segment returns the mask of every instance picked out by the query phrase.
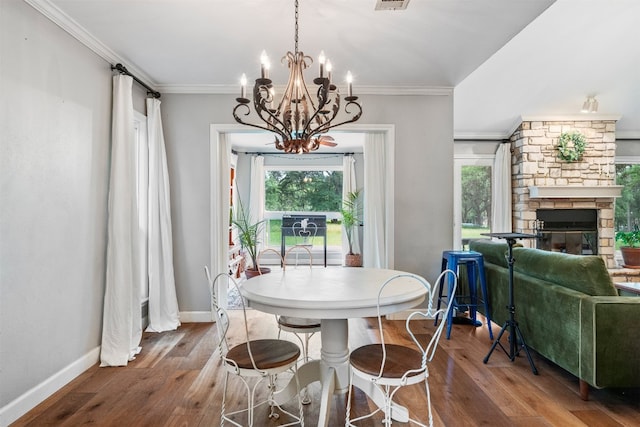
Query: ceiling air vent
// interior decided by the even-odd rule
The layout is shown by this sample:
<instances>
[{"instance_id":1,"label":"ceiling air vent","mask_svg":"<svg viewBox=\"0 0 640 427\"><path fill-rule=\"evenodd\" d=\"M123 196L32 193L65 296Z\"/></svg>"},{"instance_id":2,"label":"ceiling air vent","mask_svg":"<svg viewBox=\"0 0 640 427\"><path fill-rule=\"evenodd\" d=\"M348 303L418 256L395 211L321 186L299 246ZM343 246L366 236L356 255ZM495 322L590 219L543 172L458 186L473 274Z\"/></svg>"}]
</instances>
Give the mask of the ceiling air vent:
<instances>
[{"instance_id":1,"label":"ceiling air vent","mask_svg":"<svg viewBox=\"0 0 640 427\"><path fill-rule=\"evenodd\" d=\"M408 5L410 0L376 0L375 10L402 10L406 9Z\"/></svg>"}]
</instances>

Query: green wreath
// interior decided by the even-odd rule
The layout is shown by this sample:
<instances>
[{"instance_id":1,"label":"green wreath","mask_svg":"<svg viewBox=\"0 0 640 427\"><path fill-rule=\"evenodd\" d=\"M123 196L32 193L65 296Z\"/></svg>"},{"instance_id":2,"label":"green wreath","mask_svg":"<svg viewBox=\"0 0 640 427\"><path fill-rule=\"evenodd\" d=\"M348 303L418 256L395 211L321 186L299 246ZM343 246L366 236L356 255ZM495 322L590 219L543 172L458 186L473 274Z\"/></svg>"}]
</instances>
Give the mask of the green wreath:
<instances>
[{"instance_id":1,"label":"green wreath","mask_svg":"<svg viewBox=\"0 0 640 427\"><path fill-rule=\"evenodd\" d=\"M578 132L565 132L560 135L557 148L558 150L558 158L568 162L572 162L581 160L587 144L585 136Z\"/></svg>"}]
</instances>

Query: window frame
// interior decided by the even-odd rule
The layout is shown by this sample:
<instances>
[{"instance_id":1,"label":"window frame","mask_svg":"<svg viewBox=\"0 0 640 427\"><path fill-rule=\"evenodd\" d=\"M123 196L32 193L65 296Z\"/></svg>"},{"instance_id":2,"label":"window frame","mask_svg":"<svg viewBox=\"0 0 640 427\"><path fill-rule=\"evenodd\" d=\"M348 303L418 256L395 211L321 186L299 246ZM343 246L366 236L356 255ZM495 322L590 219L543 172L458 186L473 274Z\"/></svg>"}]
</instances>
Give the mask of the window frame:
<instances>
[{"instance_id":1,"label":"window frame","mask_svg":"<svg viewBox=\"0 0 640 427\"><path fill-rule=\"evenodd\" d=\"M462 199L461 172L463 166L487 166L491 168L491 180L492 188L495 184L495 172L494 168L495 158L495 154L459 154L454 156L453 196L453 250L463 250L462 239ZM491 219L489 219L489 228L491 225Z\"/></svg>"},{"instance_id":2,"label":"window frame","mask_svg":"<svg viewBox=\"0 0 640 427\"><path fill-rule=\"evenodd\" d=\"M327 166L317 165L265 165L264 170L265 176L264 178L266 182L266 176L269 171L317 171L321 172L326 171L334 171L343 172L344 168L340 165ZM283 215L288 214L303 214L308 212L306 211L271 211L266 209L266 189L261 202L263 207L263 218L268 222L273 219L281 220ZM339 212L315 211L308 214L326 215L327 221L328 222L334 219L340 220L341 216ZM266 247L279 249L280 245L276 246L270 245L270 238L268 235L268 226L266 226L265 234L267 234L264 239ZM344 173L343 175L343 183L344 181Z\"/></svg>"},{"instance_id":3,"label":"window frame","mask_svg":"<svg viewBox=\"0 0 640 427\"><path fill-rule=\"evenodd\" d=\"M614 161L614 170L613 172L615 176L615 166L618 165L636 165L640 164L640 156L615 156ZM616 229L615 218L615 205L614 208L614 230ZM614 175L614 180L616 179ZM614 199L614 203L616 202Z\"/></svg>"},{"instance_id":4,"label":"window frame","mask_svg":"<svg viewBox=\"0 0 640 427\"><path fill-rule=\"evenodd\" d=\"M288 165L284 166L270 165L269 166L265 165L264 168L265 176L264 178L266 182L266 174L270 171L320 171L318 172L327 171L336 171L343 172L343 166L331 166L305 165L304 166ZM306 213L302 211L270 211L266 209L266 192L262 201L263 211L265 219L281 219L282 215L287 214L291 214ZM327 215L327 220L340 218L339 212L312 212L316 214ZM344 174L343 176L343 182L344 180Z\"/></svg>"}]
</instances>

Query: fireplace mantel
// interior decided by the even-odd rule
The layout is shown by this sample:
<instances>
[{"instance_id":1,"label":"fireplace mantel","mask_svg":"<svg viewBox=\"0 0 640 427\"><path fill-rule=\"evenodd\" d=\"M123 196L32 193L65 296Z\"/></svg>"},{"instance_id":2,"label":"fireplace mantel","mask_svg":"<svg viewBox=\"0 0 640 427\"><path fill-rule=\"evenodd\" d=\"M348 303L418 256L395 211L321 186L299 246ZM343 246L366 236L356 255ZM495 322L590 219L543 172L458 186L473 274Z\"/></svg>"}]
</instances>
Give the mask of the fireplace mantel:
<instances>
[{"instance_id":1,"label":"fireplace mantel","mask_svg":"<svg viewBox=\"0 0 640 427\"><path fill-rule=\"evenodd\" d=\"M564 198L568 199L583 198L587 198L591 199L598 198L616 198L621 196L623 186L615 185L611 186L529 186L529 198Z\"/></svg>"}]
</instances>

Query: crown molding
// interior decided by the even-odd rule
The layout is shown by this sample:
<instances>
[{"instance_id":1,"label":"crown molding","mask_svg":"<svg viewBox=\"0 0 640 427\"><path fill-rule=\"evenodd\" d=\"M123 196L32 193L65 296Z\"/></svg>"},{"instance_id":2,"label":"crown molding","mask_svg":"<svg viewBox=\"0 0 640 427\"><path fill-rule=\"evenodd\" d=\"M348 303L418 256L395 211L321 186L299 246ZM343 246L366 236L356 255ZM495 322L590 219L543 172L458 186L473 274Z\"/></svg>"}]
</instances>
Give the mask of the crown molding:
<instances>
[{"instance_id":1,"label":"crown molding","mask_svg":"<svg viewBox=\"0 0 640 427\"><path fill-rule=\"evenodd\" d=\"M375 95L398 96L405 96L412 95L423 96L427 95L432 96L449 96L453 94L453 87L405 86L357 86L358 95ZM185 94L237 94L239 91L239 85L218 85L196 84L191 85L169 84L164 85L156 85L157 89L162 93ZM285 86L278 86L275 87L277 93L284 92Z\"/></svg>"},{"instance_id":2,"label":"crown molding","mask_svg":"<svg viewBox=\"0 0 640 427\"><path fill-rule=\"evenodd\" d=\"M124 60L112 50L108 47L49 0L23 0L28 4L51 21L103 59L112 65L120 63L126 66L128 70L134 74L148 85L154 88L158 86L145 72Z\"/></svg>"}]
</instances>

